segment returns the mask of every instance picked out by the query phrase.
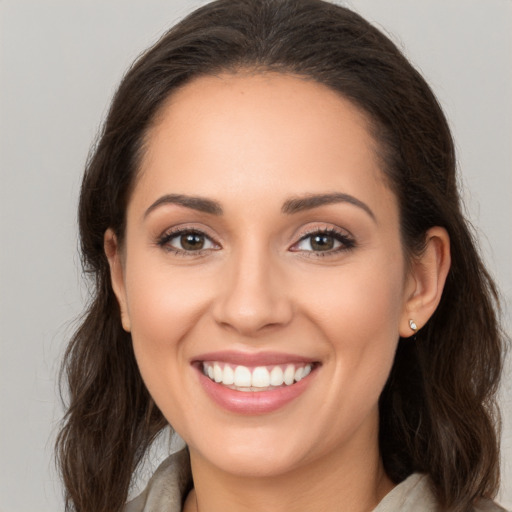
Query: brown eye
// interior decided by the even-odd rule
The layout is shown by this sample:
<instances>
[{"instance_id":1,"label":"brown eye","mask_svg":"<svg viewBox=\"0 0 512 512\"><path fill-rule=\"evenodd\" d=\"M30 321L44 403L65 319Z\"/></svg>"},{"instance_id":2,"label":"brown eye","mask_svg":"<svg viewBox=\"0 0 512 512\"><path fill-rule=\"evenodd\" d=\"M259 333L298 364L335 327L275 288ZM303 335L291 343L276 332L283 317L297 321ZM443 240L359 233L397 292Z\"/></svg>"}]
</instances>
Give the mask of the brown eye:
<instances>
[{"instance_id":1,"label":"brown eye","mask_svg":"<svg viewBox=\"0 0 512 512\"><path fill-rule=\"evenodd\" d=\"M166 234L158 241L158 245L169 250L172 250L178 253L190 253L213 249L219 249L219 246L212 241L207 235L199 231L185 230Z\"/></svg>"},{"instance_id":2,"label":"brown eye","mask_svg":"<svg viewBox=\"0 0 512 512\"><path fill-rule=\"evenodd\" d=\"M297 251L314 254L315 253L330 253L334 254L344 250L352 249L355 245L354 240L349 236L336 230L321 230L304 236L290 249L293 251Z\"/></svg>"},{"instance_id":3,"label":"brown eye","mask_svg":"<svg viewBox=\"0 0 512 512\"><path fill-rule=\"evenodd\" d=\"M307 251L322 252L335 250L343 245L341 239L339 241L340 235L324 232L319 232L307 236L300 240L300 241L297 245L297 249L303 251Z\"/></svg>"},{"instance_id":4,"label":"brown eye","mask_svg":"<svg viewBox=\"0 0 512 512\"><path fill-rule=\"evenodd\" d=\"M324 251L333 249L335 245L335 239L332 235L326 234L316 234L318 235L311 236L310 243L312 250L317 251Z\"/></svg>"},{"instance_id":5,"label":"brown eye","mask_svg":"<svg viewBox=\"0 0 512 512\"><path fill-rule=\"evenodd\" d=\"M205 242L205 236L201 234L197 233L188 233L180 236L180 240L181 248L185 250L190 251L200 250L204 248Z\"/></svg>"}]
</instances>

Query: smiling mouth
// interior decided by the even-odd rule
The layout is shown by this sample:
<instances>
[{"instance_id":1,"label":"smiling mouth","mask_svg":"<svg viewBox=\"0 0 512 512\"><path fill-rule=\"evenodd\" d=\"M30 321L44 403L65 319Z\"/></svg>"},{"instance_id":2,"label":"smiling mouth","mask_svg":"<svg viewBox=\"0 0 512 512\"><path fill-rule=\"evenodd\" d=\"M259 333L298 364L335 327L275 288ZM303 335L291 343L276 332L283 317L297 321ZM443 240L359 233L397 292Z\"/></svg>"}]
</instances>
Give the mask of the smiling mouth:
<instances>
[{"instance_id":1,"label":"smiling mouth","mask_svg":"<svg viewBox=\"0 0 512 512\"><path fill-rule=\"evenodd\" d=\"M251 367L240 365L234 365L224 362L202 362L202 373L212 381L230 389L245 392L255 392L268 391L284 387L291 386L308 376L314 368L315 363L300 363L280 365L261 366Z\"/></svg>"}]
</instances>

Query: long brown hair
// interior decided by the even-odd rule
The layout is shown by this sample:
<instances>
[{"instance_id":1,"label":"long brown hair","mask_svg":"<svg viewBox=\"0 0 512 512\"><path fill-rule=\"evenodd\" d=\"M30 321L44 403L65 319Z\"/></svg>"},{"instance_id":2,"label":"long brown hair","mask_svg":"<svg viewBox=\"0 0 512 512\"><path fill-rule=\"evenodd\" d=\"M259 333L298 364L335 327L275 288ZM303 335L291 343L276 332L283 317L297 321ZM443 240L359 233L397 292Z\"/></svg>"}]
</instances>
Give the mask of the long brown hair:
<instances>
[{"instance_id":1,"label":"long brown hair","mask_svg":"<svg viewBox=\"0 0 512 512\"><path fill-rule=\"evenodd\" d=\"M92 279L91 302L67 350L62 369L69 388L69 405L56 446L66 491L67 509L82 512L117 512L123 508L132 475L151 442L167 423L147 392L136 365L129 334L123 331L103 246L103 234L110 227L122 241L126 208L144 149L144 136L167 96L196 76L246 68L292 73L324 83L359 107L368 116L377 145L383 171L399 200L403 245L412 258L423 246L425 233L431 226L443 226L451 238L452 265L438 310L413 340L400 340L392 372L380 399L380 446L386 472L397 483L416 470L429 474L440 506L459 512L468 510L475 498L495 496L499 482L499 454L495 397L502 366L503 340L497 320L497 290L480 260L473 237L460 209L453 142L446 119L426 82L389 39L353 11L319 0L218 0L195 11L164 35L160 41L139 58L126 75L115 96L97 144L87 164L80 197L79 223L84 270Z\"/></svg>"}]
</instances>

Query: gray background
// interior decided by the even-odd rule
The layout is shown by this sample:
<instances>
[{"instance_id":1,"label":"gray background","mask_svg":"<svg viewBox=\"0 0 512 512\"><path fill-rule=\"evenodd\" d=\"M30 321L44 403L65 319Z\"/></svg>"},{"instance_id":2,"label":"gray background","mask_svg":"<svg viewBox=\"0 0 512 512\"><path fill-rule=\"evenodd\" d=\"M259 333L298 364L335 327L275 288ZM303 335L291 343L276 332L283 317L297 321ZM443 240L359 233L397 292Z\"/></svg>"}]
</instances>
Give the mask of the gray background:
<instances>
[{"instance_id":1,"label":"gray background","mask_svg":"<svg viewBox=\"0 0 512 512\"><path fill-rule=\"evenodd\" d=\"M0 0L0 425L0 512L62 511L61 489L53 466L52 449L59 418L62 412L57 392L58 362L86 296L80 275L75 224L75 212L80 178L86 155L118 81L134 57L157 38L161 32L201 2L190 0L92 0L86 1ZM456 139L468 213L480 236L485 259L500 285L506 302L505 320L510 333L512 294L512 0L353 0L346 2L389 33L431 83L448 115ZM512 508L512 395L510 366L502 393L504 415L502 504Z\"/></svg>"}]
</instances>

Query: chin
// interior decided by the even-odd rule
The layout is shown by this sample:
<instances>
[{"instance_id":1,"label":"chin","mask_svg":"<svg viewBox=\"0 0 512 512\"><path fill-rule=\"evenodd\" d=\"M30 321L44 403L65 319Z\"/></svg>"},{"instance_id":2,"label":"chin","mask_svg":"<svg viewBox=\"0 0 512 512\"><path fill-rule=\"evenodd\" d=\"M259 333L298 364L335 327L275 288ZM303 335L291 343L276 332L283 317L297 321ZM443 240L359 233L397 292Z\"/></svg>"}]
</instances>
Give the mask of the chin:
<instances>
[{"instance_id":1,"label":"chin","mask_svg":"<svg viewBox=\"0 0 512 512\"><path fill-rule=\"evenodd\" d=\"M289 428L284 432L279 430L273 431L267 425L259 428L249 429L241 429L237 432L226 432L222 435L209 431L207 437L203 436L197 444L189 443L189 447L192 456L196 455L221 471L242 477L273 477L285 474L298 468L319 456L326 450L320 448L321 444L321 437L314 440L310 438L290 436ZM312 446L315 450L306 450L306 446Z\"/></svg>"},{"instance_id":2,"label":"chin","mask_svg":"<svg viewBox=\"0 0 512 512\"><path fill-rule=\"evenodd\" d=\"M292 471L300 466L297 454L288 454L269 446L268 448L260 450L249 449L245 450L238 447L236 451L229 450L220 454L211 454L211 463L224 472L236 475L240 477L255 478L275 477Z\"/></svg>"}]
</instances>

